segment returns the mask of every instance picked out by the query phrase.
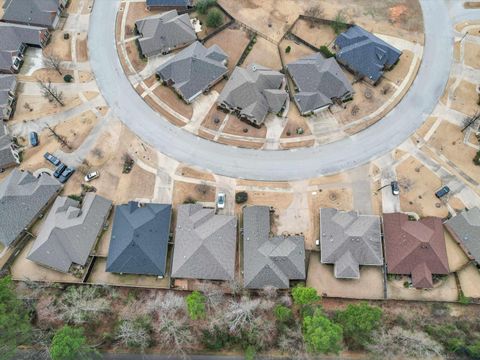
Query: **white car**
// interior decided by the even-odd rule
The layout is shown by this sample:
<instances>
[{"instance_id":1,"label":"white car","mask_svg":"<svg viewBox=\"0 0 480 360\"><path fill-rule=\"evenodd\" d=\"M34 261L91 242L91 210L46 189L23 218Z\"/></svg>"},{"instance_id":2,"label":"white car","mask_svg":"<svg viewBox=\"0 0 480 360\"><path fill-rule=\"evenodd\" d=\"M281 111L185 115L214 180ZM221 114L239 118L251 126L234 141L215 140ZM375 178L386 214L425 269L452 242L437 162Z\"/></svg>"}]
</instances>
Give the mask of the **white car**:
<instances>
[{"instance_id":1,"label":"white car","mask_svg":"<svg viewBox=\"0 0 480 360\"><path fill-rule=\"evenodd\" d=\"M224 209L225 205L225 200L226 194L224 193L219 193L217 197L217 208L220 209Z\"/></svg>"},{"instance_id":2,"label":"white car","mask_svg":"<svg viewBox=\"0 0 480 360\"><path fill-rule=\"evenodd\" d=\"M84 179L87 182L89 182L99 177L100 175L101 174L97 171L93 171L95 172L91 172L86 175Z\"/></svg>"}]
</instances>

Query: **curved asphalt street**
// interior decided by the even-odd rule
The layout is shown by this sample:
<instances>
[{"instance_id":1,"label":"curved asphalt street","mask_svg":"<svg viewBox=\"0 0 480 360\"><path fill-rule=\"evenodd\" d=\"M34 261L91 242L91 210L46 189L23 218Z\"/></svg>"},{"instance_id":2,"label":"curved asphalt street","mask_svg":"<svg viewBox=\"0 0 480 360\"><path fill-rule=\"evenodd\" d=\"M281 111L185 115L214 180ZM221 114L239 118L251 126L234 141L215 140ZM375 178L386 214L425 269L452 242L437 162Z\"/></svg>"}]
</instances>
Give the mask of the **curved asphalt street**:
<instances>
[{"instance_id":1,"label":"curved asphalt street","mask_svg":"<svg viewBox=\"0 0 480 360\"><path fill-rule=\"evenodd\" d=\"M141 138L162 153L179 161L206 169L218 174L230 177L272 181L304 179L338 172L361 165L392 150L406 140L425 120L432 111L440 98L446 85L453 59L453 31L449 15L455 16L457 20L464 17L465 10L444 0L420 0L424 16L425 34L424 57L416 79L407 94L397 106L379 122L356 135L322 146L284 151L254 150L231 147L203 139L171 124L148 106L132 87L122 69L115 45L115 22L120 0L102 0L95 3L90 23L88 41L91 63L100 91L116 116ZM463 1L453 0L459 3Z\"/></svg>"}]
</instances>

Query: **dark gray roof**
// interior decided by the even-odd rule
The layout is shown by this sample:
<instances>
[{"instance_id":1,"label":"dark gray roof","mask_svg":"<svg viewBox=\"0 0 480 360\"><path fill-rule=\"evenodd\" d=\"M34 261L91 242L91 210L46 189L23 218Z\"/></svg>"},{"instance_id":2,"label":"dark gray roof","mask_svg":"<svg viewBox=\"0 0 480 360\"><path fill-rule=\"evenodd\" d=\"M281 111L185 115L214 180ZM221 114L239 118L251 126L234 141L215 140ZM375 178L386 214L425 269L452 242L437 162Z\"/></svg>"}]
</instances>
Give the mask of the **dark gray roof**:
<instances>
[{"instance_id":1,"label":"dark gray roof","mask_svg":"<svg viewBox=\"0 0 480 360\"><path fill-rule=\"evenodd\" d=\"M178 15L177 10L173 10L164 13L139 20L136 23L136 27L141 36L139 42L142 53L147 57L172 50L181 45L187 45L193 43L197 39L194 27L191 23L189 15L187 14Z\"/></svg>"},{"instance_id":2,"label":"dark gray roof","mask_svg":"<svg viewBox=\"0 0 480 360\"><path fill-rule=\"evenodd\" d=\"M3 116L5 111L10 107L9 102L12 91L14 94L16 87L16 77L13 75L0 75L0 120L9 120ZM0 124L1 127L4 124ZM0 142L1 144L1 139Z\"/></svg>"},{"instance_id":3,"label":"dark gray roof","mask_svg":"<svg viewBox=\"0 0 480 360\"><path fill-rule=\"evenodd\" d=\"M169 7L191 7L192 5L192 0L146 0L147 7L148 6Z\"/></svg>"},{"instance_id":4,"label":"dark gray roof","mask_svg":"<svg viewBox=\"0 0 480 360\"><path fill-rule=\"evenodd\" d=\"M2 20L8 22L13 22L22 23L27 25L42 26L52 28L57 16L57 11L60 5L60 0L6 0L4 4L4 14Z\"/></svg>"},{"instance_id":5,"label":"dark gray roof","mask_svg":"<svg viewBox=\"0 0 480 360\"><path fill-rule=\"evenodd\" d=\"M285 78L283 74L279 72L253 63L248 69L236 67L217 101L220 104L222 104L230 110L240 109L239 115L247 117L251 121L260 126L263 122L268 112L278 113L285 104L288 96L285 90L280 90Z\"/></svg>"},{"instance_id":6,"label":"dark gray roof","mask_svg":"<svg viewBox=\"0 0 480 360\"><path fill-rule=\"evenodd\" d=\"M41 34L48 29L41 27L37 27L15 24L4 23L0 22L0 71L9 71L13 63L13 57L17 56L22 44L37 46L41 46L42 43Z\"/></svg>"},{"instance_id":7,"label":"dark gray roof","mask_svg":"<svg viewBox=\"0 0 480 360\"><path fill-rule=\"evenodd\" d=\"M235 216L215 215L215 209L203 208L202 204L189 204L180 206L178 210L172 271L172 278L185 278L219 280L230 280L234 278L236 244L236 231L237 221Z\"/></svg>"},{"instance_id":8,"label":"dark gray roof","mask_svg":"<svg viewBox=\"0 0 480 360\"><path fill-rule=\"evenodd\" d=\"M480 263L480 208L476 207L466 210L446 221L445 226L455 239L459 243L469 256L469 257L473 259L478 263Z\"/></svg>"},{"instance_id":9,"label":"dark gray roof","mask_svg":"<svg viewBox=\"0 0 480 360\"><path fill-rule=\"evenodd\" d=\"M66 197L57 197L47 217L40 230L27 258L30 260L62 272L68 272L72 264L85 265L107 218L112 204L109 200L91 193L87 193L84 198L81 207L79 202Z\"/></svg>"},{"instance_id":10,"label":"dark gray roof","mask_svg":"<svg viewBox=\"0 0 480 360\"><path fill-rule=\"evenodd\" d=\"M352 95L353 89L346 76L334 58L325 59L321 53L315 53L287 65L287 69L294 82L298 89L295 95L295 101L301 113L306 114L332 104L334 99L344 99Z\"/></svg>"},{"instance_id":11,"label":"dark gray roof","mask_svg":"<svg viewBox=\"0 0 480 360\"><path fill-rule=\"evenodd\" d=\"M24 229L30 225L40 212L57 194L61 187L59 183L54 178L47 175L42 175L36 179L31 173L22 171L15 169L0 185L0 240L5 246L9 246L20 234Z\"/></svg>"},{"instance_id":12,"label":"dark gray roof","mask_svg":"<svg viewBox=\"0 0 480 360\"><path fill-rule=\"evenodd\" d=\"M8 133L6 126L3 120L0 119L0 169L4 169L11 166L13 164L18 163L17 157L15 157L14 153L12 140Z\"/></svg>"},{"instance_id":13,"label":"dark gray roof","mask_svg":"<svg viewBox=\"0 0 480 360\"><path fill-rule=\"evenodd\" d=\"M360 215L354 211L347 212L329 208L322 208L320 211L320 226L321 260L322 263L335 265L334 272L336 278L351 278L358 279L360 276L359 265L373 265L378 266L383 265L383 258L381 236L380 217L373 215Z\"/></svg>"},{"instance_id":14,"label":"dark gray roof","mask_svg":"<svg viewBox=\"0 0 480 360\"><path fill-rule=\"evenodd\" d=\"M336 54L337 59L355 72L370 79L375 83L383 74L383 69L390 67L396 63L401 55L401 51L395 48L359 26L353 26L345 32L339 35L335 41L335 45L340 49Z\"/></svg>"},{"instance_id":15,"label":"dark gray roof","mask_svg":"<svg viewBox=\"0 0 480 360\"><path fill-rule=\"evenodd\" d=\"M192 44L178 53L171 59L157 68L156 72L159 77L167 83L171 83L175 89L185 100L190 102L197 96L207 89L228 72L225 62L229 58L217 44L207 48L197 41Z\"/></svg>"},{"instance_id":16,"label":"dark gray roof","mask_svg":"<svg viewBox=\"0 0 480 360\"><path fill-rule=\"evenodd\" d=\"M291 236L287 237L281 236L270 237L270 209L266 206L250 206L243 209L243 237L244 259L244 283L246 288L260 289L269 286L273 286L277 288L290 288L289 280L301 280L305 279L305 255L304 240L303 236Z\"/></svg>"},{"instance_id":17,"label":"dark gray roof","mask_svg":"<svg viewBox=\"0 0 480 360\"><path fill-rule=\"evenodd\" d=\"M156 204L154 203L142 204L132 201L127 204L116 206L111 239L110 243L106 269L108 272L165 276L166 268L166 262L170 229L171 212L172 208L170 204Z\"/></svg>"}]
</instances>

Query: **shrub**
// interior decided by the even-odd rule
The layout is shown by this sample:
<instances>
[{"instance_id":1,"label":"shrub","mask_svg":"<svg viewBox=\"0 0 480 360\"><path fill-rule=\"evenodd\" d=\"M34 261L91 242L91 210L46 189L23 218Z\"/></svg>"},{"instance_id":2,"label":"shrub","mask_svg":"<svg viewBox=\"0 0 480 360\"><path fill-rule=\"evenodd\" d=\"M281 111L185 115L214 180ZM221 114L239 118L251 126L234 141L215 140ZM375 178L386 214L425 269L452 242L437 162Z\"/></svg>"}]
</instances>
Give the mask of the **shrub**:
<instances>
[{"instance_id":1,"label":"shrub","mask_svg":"<svg viewBox=\"0 0 480 360\"><path fill-rule=\"evenodd\" d=\"M245 360L254 360L255 358L256 353L256 349L252 346L248 346L245 351Z\"/></svg>"},{"instance_id":2,"label":"shrub","mask_svg":"<svg viewBox=\"0 0 480 360\"><path fill-rule=\"evenodd\" d=\"M216 5L217 0L199 0L196 5L196 9L200 14L205 15L210 7Z\"/></svg>"},{"instance_id":3,"label":"shrub","mask_svg":"<svg viewBox=\"0 0 480 360\"><path fill-rule=\"evenodd\" d=\"M318 295L316 290L315 289L310 287L306 287L302 285L299 285L292 289L292 295L294 303L301 306L313 304L321 299Z\"/></svg>"},{"instance_id":4,"label":"shrub","mask_svg":"<svg viewBox=\"0 0 480 360\"><path fill-rule=\"evenodd\" d=\"M335 56L335 54L331 52L329 48L327 46L323 45L319 47L319 49L322 54L327 58L330 58Z\"/></svg>"},{"instance_id":5,"label":"shrub","mask_svg":"<svg viewBox=\"0 0 480 360\"><path fill-rule=\"evenodd\" d=\"M464 295L463 291L460 291L458 298L458 302L463 305L467 305L470 304L471 300L470 298Z\"/></svg>"},{"instance_id":6,"label":"shrub","mask_svg":"<svg viewBox=\"0 0 480 360\"><path fill-rule=\"evenodd\" d=\"M338 354L342 348L341 344L342 342L342 328L338 325L330 321L318 308L312 316L307 316L304 318L303 325L304 340L308 351L312 353L321 353L323 354L332 353Z\"/></svg>"},{"instance_id":7,"label":"shrub","mask_svg":"<svg viewBox=\"0 0 480 360\"><path fill-rule=\"evenodd\" d=\"M241 204L247 202L248 200L248 193L244 191L236 193L235 197L235 201L237 204Z\"/></svg>"},{"instance_id":8,"label":"shrub","mask_svg":"<svg viewBox=\"0 0 480 360\"><path fill-rule=\"evenodd\" d=\"M82 328L74 328L67 326L65 326L58 330L54 335L50 349L50 355L53 360L75 360L80 358L91 359L96 352L87 345L85 336L84 336Z\"/></svg>"},{"instance_id":9,"label":"shrub","mask_svg":"<svg viewBox=\"0 0 480 360\"><path fill-rule=\"evenodd\" d=\"M74 78L73 77L73 76L68 74L63 77L64 81L68 83L72 82Z\"/></svg>"},{"instance_id":10,"label":"shrub","mask_svg":"<svg viewBox=\"0 0 480 360\"><path fill-rule=\"evenodd\" d=\"M382 311L379 307L371 306L364 302L363 302L358 305L354 305L350 304L345 310L337 312L335 317L335 321L342 326L345 341L349 348L354 349L364 348L371 340L373 331L377 330L381 323Z\"/></svg>"},{"instance_id":11,"label":"shrub","mask_svg":"<svg viewBox=\"0 0 480 360\"><path fill-rule=\"evenodd\" d=\"M341 10L337 13L337 14L334 20L331 24L331 26L335 33L338 34L342 32L347 29L346 22L347 21Z\"/></svg>"},{"instance_id":12,"label":"shrub","mask_svg":"<svg viewBox=\"0 0 480 360\"><path fill-rule=\"evenodd\" d=\"M202 334L200 340L205 347L210 350L220 350L228 348L230 345L232 340L230 335L228 329L221 327L215 324L212 329L206 329L202 330Z\"/></svg>"},{"instance_id":13,"label":"shrub","mask_svg":"<svg viewBox=\"0 0 480 360\"><path fill-rule=\"evenodd\" d=\"M205 308L205 297L200 293L201 292L195 291L186 297L186 300L188 313L191 319L193 320L202 319L204 318L206 313Z\"/></svg>"},{"instance_id":14,"label":"shrub","mask_svg":"<svg viewBox=\"0 0 480 360\"><path fill-rule=\"evenodd\" d=\"M292 310L285 306L281 305L277 305L274 309L274 312L276 319L280 322L284 323L290 321L293 317Z\"/></svg>"},{"instance_id":15,"label":"shrub","mask_svg":"<svg viewBox=\"0 0 480 360\"><path fill-rule=\"evenodd\" d=\"M218 9L217 8L213 8L208 11L206 22L207 27L212 28L216 28L222 25L223 23L223 16L222 12Z\"/></svg>"},{"instance_id":16,"label":"shrub","mask_svg":"<svg viewBox=\"0 0 480 360\"><path fill-rule=\"evenodd\" d=\"M473 160L474 164L478 166L480 166L480 151L478 151L475 156Z\"/></svg>"},{"instance_id":17,"label":"shrub","mask_svg":"<svg viewBox=\"0 0 480 360\"><path fill-rule=\"evenodd\" d=\"M285 50L285 51L287 54L291 52L291 46L287 46Z\"/></svg>"}]
</instances>

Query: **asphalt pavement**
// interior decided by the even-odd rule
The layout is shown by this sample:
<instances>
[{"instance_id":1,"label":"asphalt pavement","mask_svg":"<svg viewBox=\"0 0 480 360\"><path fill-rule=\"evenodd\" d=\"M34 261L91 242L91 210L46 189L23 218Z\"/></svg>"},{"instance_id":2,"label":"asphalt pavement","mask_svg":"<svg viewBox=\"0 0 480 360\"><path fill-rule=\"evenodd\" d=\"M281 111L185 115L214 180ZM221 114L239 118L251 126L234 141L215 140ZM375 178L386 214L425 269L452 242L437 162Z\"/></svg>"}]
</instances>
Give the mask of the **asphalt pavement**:
<instances>
[{"instance_id":1,"label":"asphalt pavement","mask_svg":"<svg viewBox=\"0 0 480 360\"><path fill-rule=\"evenodd\" d=\"M416 79L408 92L399 104L380 121L360 133L332 143L316 147L283 151L243 149L224 145L203 139L171 124L146 104L129 82L121 66L115 45L115 22L120 0L95 1L90 23L88 42L91 65L101 92L114 114L143 140L164 154L184 163L198 166L218 174L238 178L273 181L303 179L340 172L366 163L394 149L408 138L421 125L433 110L441 96L447 83L453 59L453 32L451 16L457 21L469 17L478 16L478 12L464 9L459 4L461 0L420 0L424 16L425 34L424 56Z\"/></svg>"}]
</instances>

